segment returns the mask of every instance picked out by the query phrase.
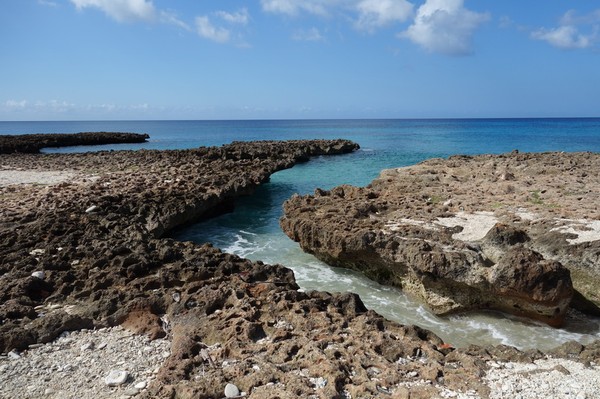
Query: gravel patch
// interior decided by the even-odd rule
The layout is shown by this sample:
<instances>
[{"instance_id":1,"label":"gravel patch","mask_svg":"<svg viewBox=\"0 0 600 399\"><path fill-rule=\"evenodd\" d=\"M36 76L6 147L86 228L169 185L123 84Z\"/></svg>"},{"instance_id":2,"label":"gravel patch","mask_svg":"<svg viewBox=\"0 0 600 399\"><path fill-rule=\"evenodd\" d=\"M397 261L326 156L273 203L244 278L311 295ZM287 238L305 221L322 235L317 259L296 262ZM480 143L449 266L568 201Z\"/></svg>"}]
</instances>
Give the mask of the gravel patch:
<instances>
[{"instance_id":1,"label":"gravel patch","mask_svg":"<svg viewBox=\"0 0 600 399\"><path fill-rule=\"evenodd\" d=\"M24 170L0 170L0 187L18 184L31 184L50 185L57 184L74 179L76 175L75 173L67 171L46 171Z\"/></svg>"},{"instance_id":2,"label":"gravel patch","mask_svg":"<svg viewBox=\"0 0 600 399\"><path fill-rule=\"evenodd\" d=\"M491 389L490 399L502 399L506 398L523 399L552 398L563 398L588 399L597 398L600 391L600 367L594 364L586 365L574 361L563 359L548 358L535 361L534 363L514 363L488 362L491 368L484 379Z\"/></svg>"},{"instance_id":3,"label":"gravel patch","mask_svg":"<svg viewBox=\"0 0 600 399\"><path fill-rule=\"evenodd\" d=\"M170 341L163 339L151 341L146 337L134 334L120 327L95 330L85 330L74 332L65 332L56 340L47 344L33 344L28 350L18 353L13 351L0 357L0 398L69 398L92 399L132 397L144 390L154 377L165 358L169 356ZM114 382L117 375L122 376L127 374L123 383Z\"/></svg>"}]
</instances>

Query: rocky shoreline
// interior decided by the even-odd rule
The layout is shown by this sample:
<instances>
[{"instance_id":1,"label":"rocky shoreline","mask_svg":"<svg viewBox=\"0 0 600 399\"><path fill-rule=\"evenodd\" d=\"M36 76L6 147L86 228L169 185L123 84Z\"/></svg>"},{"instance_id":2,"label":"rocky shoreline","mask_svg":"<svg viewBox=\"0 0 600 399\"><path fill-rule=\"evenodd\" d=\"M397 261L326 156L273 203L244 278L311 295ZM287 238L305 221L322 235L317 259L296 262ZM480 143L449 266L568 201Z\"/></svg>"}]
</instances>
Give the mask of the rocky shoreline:
<instances>
[{"instance_id":1,"label":"rocky shoreline","mask_svg":"<svg viewBox=\"0 0 600 399\"><path fill-rule=\"evenodd\" d=\"M283 266L252 262L222 252L213 247L168 239L164 235L174 228L230 209L236 196L249 194L274 172L308 160L311 156L340 154L354 151L358 145L344 140L236 143L220 147L178 151L121 151L78 154L0 154L0 173L32 172L30 184L19 184L7 178L0 190L0 344L0 397L116 397L209 398L235 397L238 392L250 398L361 398L498 397L517 392L517 385L499 386L489 379L497 368L512 370L512 362L546 361L548 357L568 358L584 365L567 371L585 377L596 374L600 345L565 344L549 355L534 351L523 352L506 346L454 348L430 332L415 326L402 326L366 309L357 295L301 291L291 271ZM119 340L116 326L124 327L142 341L121 346L122 364L111 359L103 351ZM148 338L168 343L168 351L160 350L145 370L134 355L139 351L153 353ZM65 364L43 371L42 355L61 351ZM65 180L35 185L35 173L65 172ZM105 379L121 370L128 373L123 382L109 387ZM591 397L600 384L573 388L576 395ZM536 367L538 375L552 374L555 367L542 363ZM49 386L54 377L42 375L60 371L62 385ZM86 361L98 362L97 375L86 373ZM34 382L26 376L33 370L40 377ZM90 387L84 396L74 386Z\"/></svg>"},{"instance_id":2,"label":"rocky shoreline","mask_svg":"<svg viewBox=\"0 0 600 399\"><path fill-rule=\"evenodd\" d=\"M584 153L565 154L561 153L526 154L514 153L500 155L456 156L446 160L432 159L411 167L386 170L366 188L343 186L329 191L317 190L313 196L295 197L286 202L281 225L289 237L299 242L302 248L328 263L361 271L377 281L398 286L425 302L433 312L441 315L474 309L494 309L543 321L551 325L560 326L569 307L597 315L599 311L600 261L599 197L600 193L600 154Z\"/></svg>"},{"instance_id":3,"label":"rocky shoreline","mask_svg":"<svg viewBox=\"0 0 600 399\"><path fill-rule=\"evenodd\" d=\"M84 132L72 134L37 134L15 135L0 135L0 154L23 153L38 153L42 148L76 146L87 146L108 144L141 143L146 142L150 135L145 134L110 132Z\"/></svg>"}]
</instances>

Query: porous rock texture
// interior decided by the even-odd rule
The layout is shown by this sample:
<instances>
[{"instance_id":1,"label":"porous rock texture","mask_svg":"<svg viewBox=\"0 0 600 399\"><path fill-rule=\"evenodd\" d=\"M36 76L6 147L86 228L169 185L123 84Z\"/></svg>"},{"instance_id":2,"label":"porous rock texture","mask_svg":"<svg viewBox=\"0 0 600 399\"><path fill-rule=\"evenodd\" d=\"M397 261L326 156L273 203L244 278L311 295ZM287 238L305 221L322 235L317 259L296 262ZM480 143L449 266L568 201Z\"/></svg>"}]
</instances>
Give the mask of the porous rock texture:
<instances>
[{"instance_id":1,"label":"porous rock texture","mask_svg":"<svg viewBox=\"0 0 600 399\"><path fill-rule=\"evenodd\" d=\"M170 229L231 207L233 198L249 193L272 173L314 155L344 153L358 148L348 141L246 142L184 151L137 151L50 155L1 155L0 168L5 172L18 169L32 171L67 171L71 179L54 185L9 184L0 188L0 354L0 362L10 362L11 357L29 359L27 351L53 340L64 331L103 328L118 325L151 338L163 337L172 342L166 358L147 387L134 395L150 398L222 398L227 384L233 384L249 398L430 398L456 396L456 392L466 392L469 397L487 397L490 389L482 377L489 368L488 361L531 361L545 356L537 351L524 352L508 347L454 349L427 330L393 323L366 309L357 295L299 291L291 269L249 261L208 246L163 238ZM590 362L598 361L598 345L573 345L564 347L557 355ZM86 384L86 380L72 382L66 373L63 384ZM117 397L130 392L107 387ZM2 364L3 369L14 371L11 364Z\"/></svg>"},{"instance_id":2,"label":"porous rock texture","mask_svg":"<svg viewBox=\"0 0 600 399\"><path fill-rule=\"evenodd\" d=\"M540 320L559 327L570 304L586 312L597 314L600 301L600 231L599 227L600 155L592 153L552 153L526 154L515 152L500 155L456 156L445 159L432 159L410 167L386 170L367 187L340 186L329 191L316 189L314 196L295 196L284 203L284 215L280 224L289 237L300 243L301 247L329 264L355 269L382 283L394 285L421 299L438 315L473 309L495 309Z\"/></svg>"}]
</instances>

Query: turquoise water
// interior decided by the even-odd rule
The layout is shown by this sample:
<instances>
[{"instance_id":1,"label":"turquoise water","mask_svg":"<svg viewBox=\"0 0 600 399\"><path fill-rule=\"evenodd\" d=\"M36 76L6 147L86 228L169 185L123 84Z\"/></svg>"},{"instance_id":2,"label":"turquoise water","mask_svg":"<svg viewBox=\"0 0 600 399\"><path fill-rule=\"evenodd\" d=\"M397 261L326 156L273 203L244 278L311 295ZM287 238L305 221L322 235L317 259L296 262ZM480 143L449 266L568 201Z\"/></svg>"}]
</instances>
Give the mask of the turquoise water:
<instances>
[{"instance_id":1,"label":"turquoise water","mask_svg":"<svg viewBox=\"0 0 600 399\"><path fill-rule=\"evenodd\" d=\"M357 153L333 157L317 157L308 163L274 174L269 182L258 189L254 196L239 200L234 212L175 233L177 239L212 243L226 251L255 260L283 264L293 269L300 286L305 290L348 291L359 293L366 305L390 319L406 324L415 324L430 329L454 345L502 343L524 348L548 349L568 340L587 342L600 337L600 320L571 316L565 329L555 329L498 314L474 314L443 318L437 317L396 289L379 285L354 272L330 267L303 252L280 231L278 224L282 203L294 193L312 193L316 187L328 189L340 184L366 185L383 169L413 164L425 159L460 154L499 153L515 150L536 152L547 151L600 151L600 119L478 119L474 120L333 120L311 121L132 121L100 122L0 122L0 134L96 131L125 131L151 134L150 142L143 144L55 149L46 152L66 152L105 149L173 149L225 144L235 140L271 140L327 138L347 138L359 143L362 147Z\"/></svg>"}]
</instances>

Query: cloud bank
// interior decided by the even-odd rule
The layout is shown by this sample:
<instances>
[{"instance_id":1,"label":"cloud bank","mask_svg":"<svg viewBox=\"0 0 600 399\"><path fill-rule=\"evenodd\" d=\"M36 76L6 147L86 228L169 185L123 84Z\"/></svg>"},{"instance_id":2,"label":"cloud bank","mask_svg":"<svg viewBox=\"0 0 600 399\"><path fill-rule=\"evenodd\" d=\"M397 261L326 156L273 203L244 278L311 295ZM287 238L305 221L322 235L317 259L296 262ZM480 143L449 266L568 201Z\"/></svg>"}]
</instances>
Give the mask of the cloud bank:
<instances>
[{"instance_id":1,"label":"cloud bank","mask_svg":"<svg viewBox=\"0 0 600 399\"><path fill-rule=\"evenodd\" d=\"M396 36L402 39L406 39L430 52L452 55L467 55L472 53L472 37L476 29L489 18L489 14L475 12L465 8L463 0L427 0L415 11L415 1L405 0L260 0L260 7L263 12L295 18L303 14L327 20L336 17L340 18L351 23L356 30L371 33L383 28L411 21L410 26ZM70 0L77 9L94 8L100 10L113 19L120 22L141 21L156 21L176 26L184 30L196 32L200 37L221 44L233 42L235 37L239 43L244 41L241 28L251 23L251 16L246 7L233 12L224 10L214 11L208 14L196 16L189 25L177 17L176 13L157 9L152 0ZM578 35L574 28L561 27L556 30L541 31L534 34L535 38L555 43L561 43L565 46L587 46L589 38ZM318 27L295 29L292 39L300 41L323 41L323 37ZM573 19L574 15L564 16Z\"/></svg>"}]
</instances>

